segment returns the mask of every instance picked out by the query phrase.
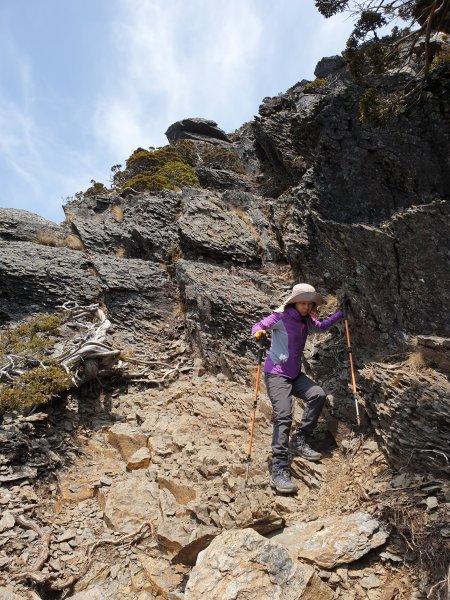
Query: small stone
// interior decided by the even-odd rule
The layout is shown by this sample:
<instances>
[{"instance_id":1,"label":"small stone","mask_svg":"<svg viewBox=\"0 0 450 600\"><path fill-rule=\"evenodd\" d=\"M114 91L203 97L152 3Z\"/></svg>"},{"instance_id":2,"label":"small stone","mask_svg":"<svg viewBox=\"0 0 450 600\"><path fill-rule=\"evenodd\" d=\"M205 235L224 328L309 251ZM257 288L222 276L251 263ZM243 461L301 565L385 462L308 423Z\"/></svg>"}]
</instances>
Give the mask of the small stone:
<instances>
[{"instance_id":1,"label":"small stone","mask_svg":"<svg viewBox=\"0 0 450 600\"><path fill-rule=\"evenodd\" d=\"M375 588L378 588L380 585L380 580L373 574L370 575L365 577L363 577L360 581L360 585L364 588L368 590Z\"/></svg>"},{"instance_id":2,"label":"small stone","mask_svg":"<svg viewBox=\"0 0 450 600\"><path fill-rule=\"evenodd\" d=\"M112 579L116 579L120 571L121 567L120 565L116 564L117 565L113 565L110 569L110 576Z\"/></svg>"},{"instance_id":3,"label":"small stone","mask_svg":"<svg viewBox=\"0 0 450 600\"><path fill-rule=\"evenodd\" d=\"M55 571L61 571L62 567L61 562L58 558L54 559L50 559L49 562L50 567Z\"/></svg>"},{"instance_id":4,"label":"small stone","mask_svg":"<svg viewBox=\"0 0 450 600\"><path fill-rule=\"evenodd\" d=\"M1 519L0 520L0 532L3 532L10 529L14 527L15 523L15 520L13 514L9 511L4 511L4 512Z\"/></svg>"},{"instance_id":5,"label":"small stone","mask_svg":"<svg viewBox=\"0 0 450 600\"><path fill-rule=\"evenodd\" d=\"M363 446L363 450L374 451L378 450L378 446L377 442L373 441L367 441Z\"/></svg>"},{"instance_id":6,"label":"small stone","mask_svg":"<svg viewBox=\"0 0 450 600\"><path fill-rule=\"evenodd\" d=\"M134 453L129 459L125 468L129 471L147 468L150 464L151 456L150 452L148 448L141 448Z\"/></svg>"},{"instance_id":7,"label":"small stone","mask_svg":"<svg viewBox=\"0 0 450 600\"><path fill-rule=\"evenodd\" d=\"M392 487L395 488L406 487L411 483L406 474L404 473L399 475L392 479L391 484Z\"/></svg>"},{"instance_id":8,"label":"small stone","mask_svg":"<svg viewBox=\"0 0 450 600\"><path fill-rule=\"evenodd\" d=\"M328 571L323 570L319 570L318 572L318 576L322 579L328 581L330 578L332 574Z\"/></svg>"},{"instance_id":9,"label":"small stone","mask_svg":"<svg viewBox=\"0 0 450 600\"><path fill-rule=\"evenodd\" d=\"M402 558L397 555L387 551L380 553L380 557L385 560L390 560L394 562L402 562L403 560Z\"/></svg>"},{"instance_id":10,"label":"small stone","mask_svg":"<svg viewBox=\"0 0 450 600\"><path fill-rule=\"evenodd\" d=\"M56 538L57 543L66 542L76 537L77 533L76 529L71 528L66 531L62 534Z\"/></svg>"},{"instance_id":11,"label":"small stone","mask_svg":"<svg viewBox=\"0 0 450 600\"><path fill-rule=\"evenodd\" d=\"M60 549L61 551L66 553L70 553L72 550L72 549L68 543L64 542L62 544L61 542Z\"/></svg>"},{"instance_id":12,"label":"small stone","mask_svg":"<svg viewBox=\"0 0 450 600\"><path fill-rule=\"evenodd\" d=\"M436 497L434 496L428 496L426 500L427 510L431 510L435 509L438 505L438 501Z\"/></svg>"}]
</instances>

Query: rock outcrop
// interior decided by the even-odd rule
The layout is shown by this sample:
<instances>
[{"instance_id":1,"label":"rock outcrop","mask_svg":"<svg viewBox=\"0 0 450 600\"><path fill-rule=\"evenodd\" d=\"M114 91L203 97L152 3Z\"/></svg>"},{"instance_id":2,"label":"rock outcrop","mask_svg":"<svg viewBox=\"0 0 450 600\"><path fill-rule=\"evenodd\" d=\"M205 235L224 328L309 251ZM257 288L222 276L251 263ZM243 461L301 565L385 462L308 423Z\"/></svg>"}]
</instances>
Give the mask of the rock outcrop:
<instances>
[{"instance_id":1,"label":"rock outcrop","mask_svg":"<svg viewBox=\"0 0 450 600\"><path fill-rule=\"evenodd\" d=\"M187 118L172 124L165 133L170 143L180 139L190 139L213 142L217 140L224 142L230 142L230 140L226 133L221 129L220 129L215 121L201 118Z\"/></svg>"}]
</instances>

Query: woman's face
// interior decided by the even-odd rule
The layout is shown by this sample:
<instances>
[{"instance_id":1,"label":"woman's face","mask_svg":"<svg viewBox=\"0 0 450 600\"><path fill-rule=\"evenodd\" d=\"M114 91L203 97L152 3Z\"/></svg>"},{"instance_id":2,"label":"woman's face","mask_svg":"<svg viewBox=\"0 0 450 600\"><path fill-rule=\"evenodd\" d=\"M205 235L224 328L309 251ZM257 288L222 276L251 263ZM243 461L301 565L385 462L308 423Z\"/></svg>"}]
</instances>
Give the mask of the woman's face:
<instances>
[{"instance_id":1,"label":"woman's face","mask_svg":"<svg viewBox=\"0 0 450 600\"><path fill-rule=\"evenodd\" d=\"M295 307L297 310L303 317L308 315L311 311L315 303L311 302L297 302L296 304L295 302Z\"/></svg>"}]
</instances>

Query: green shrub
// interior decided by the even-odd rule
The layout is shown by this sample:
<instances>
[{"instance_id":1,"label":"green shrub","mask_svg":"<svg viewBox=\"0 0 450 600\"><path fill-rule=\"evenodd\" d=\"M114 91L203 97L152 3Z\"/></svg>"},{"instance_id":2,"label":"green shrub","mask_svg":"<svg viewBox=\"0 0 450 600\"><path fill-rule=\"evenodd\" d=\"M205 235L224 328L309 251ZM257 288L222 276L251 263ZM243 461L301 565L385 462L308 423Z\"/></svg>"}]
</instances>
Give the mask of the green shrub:
<instances>
[{"instance_id":1,"label":"green shrub","mask_svg":"<svg viewBox=\"0 0 450 600\"><path fill-rule=\"evenodd\" d=\"M95 180L91 180L91 187L90 187L82 194L85 196L91 197L99 194L103 194L108 192L108 190L104 185L104 184L100 182L96 182Z\"/></svg>"},{"instance_id":2,"label":"green shrub","mask_svg":"<svg viewBox=\"0 0 450 600\"><path fill-rule=\"evenodd\" d=\"M405 110L404 96L404 92L395 92L387 94L381 94L373 88L368 88L364 93L360 100L359 106L360 118L363 123L369 124L378 127L385 127L394 119Z\"/></svg>"},{"instance_id":3,"label":"green shrub","mask_svg":"<svg viewBox=\"0 0 450 600\"><path fill-rule=\"evenodd\" d=\"M126 181L123 185L123 187L130 187L134 189L139 192L152 191L159 191L165 189L172 189L170 183L168 179L159 175L150 175L148 172L139 174Z\"/></svg>"},{"instance_id":4,"label":"green shrub","mask_svg":"<svg viewBox=\"0 0 450 600\"><path fill-rule=\"evenodd\" d=\"M55 396L70 388L73 384L72 380L63 367L53 364L46 366L38 366L26 371L17 377L12 384L0 384L0 413L9 410L25 410L37 405L45 404ZM8 364L7 355L14 355L22 357L24 364L33 365L32 360L44 361L55 344L55 335L64 321L62 314L40 314L13 328L0 332L0 364Z\"/></svg>"},{"instance_id":5,"label":"green shrub","mask_svg":"<svg viewBox=\"0 0 450 600\"><path fill-rule=\"evenodd\" d=\"M184 186L199 187L200 183L193 167L190 165L179 160L174 160L165 164L159 169L158 174L168 180L173 190L174 188Z\"/></svg>"},{"instance_id":6,"label":"green shrub","mask_svg":"<svg viewBox=\"0 0 450 600\"><path fill-rule=\"evenodd\" d=\"M28 371L19 376L15 381L12 386L8 387L4 386L0 388L0 410L3 412L9 410L18 410L23 411L32 408L33 406L46 404L54 397L62 393L72 387L73 383L72 379L62 366L49 366L47 367L39 366Z\"/></svg>"},{"instance_id":7,"label":"green shrub","mask_svg":"<svg viewBox=\"0 0 450 600\"><path fill-rule=\"evenodd\" d=\"M430 72L432 72L442 65L446 64L450 64L450 48L444 47L439 50L435 55L430 65Z\"/></svg>"},{"instance_id":8,"label":"green shrub","mask_svg":"<svg viewBox=\"0 0 450 600\"><path fill-rule=\"evenodd\" d=\"M200 183L195 173L196 154L195 145L190 140L180 140L174 144L155 149L146 150L141 148L136 149L126 161L126 169L115 173L113 180L115 185L119 185L121 189L131 187L137 191L157 191L165 189L175 190L183 186L199 187Z\"/></svg>"},{"instance_id":9,"label":"green shrub","mask_svg":"<svg viewBox=\"0 0 450 600\"><path fill-rule=\"evenodd\" d=\"M0 360L5 361L7 354L11 354L42 359L47 351L53 344L50 336L56 333L58 329L63 323L63 319L61 315L57 314L43 314L32 318L28 321L12 329L6 329L0 333Z\"/></svg>"},{"instance_id":10,"label":"green shrub","mask_svg":"<svg viewBox=\"0 0 450 600\"><path fill-rule=\"evenodd\" d=\"M307 90L313 90L323 88L327 86L327 80L323 78L317 78L313 81L309 82L305 84L304 88L305 92Z\"/></svg>"}]
</instances>

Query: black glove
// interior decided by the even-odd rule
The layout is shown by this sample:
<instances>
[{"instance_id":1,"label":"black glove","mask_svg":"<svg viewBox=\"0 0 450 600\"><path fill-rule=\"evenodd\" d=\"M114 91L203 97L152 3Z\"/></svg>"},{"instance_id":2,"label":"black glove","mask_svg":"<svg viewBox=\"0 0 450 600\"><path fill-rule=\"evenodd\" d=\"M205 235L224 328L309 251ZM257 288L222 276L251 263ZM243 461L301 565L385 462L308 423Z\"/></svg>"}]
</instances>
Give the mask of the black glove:
<instances>
[{"instance_id":1,"label":"black glove","mask_svg":"<svg viewBox=\"0 0 450 600\"><path fill-rule=\"evenodd\" d=\"M345 317L350 309L351 303L349 297L345 295L342 300L342 311L344 314Z\"/></svg>"}]
</instances>

